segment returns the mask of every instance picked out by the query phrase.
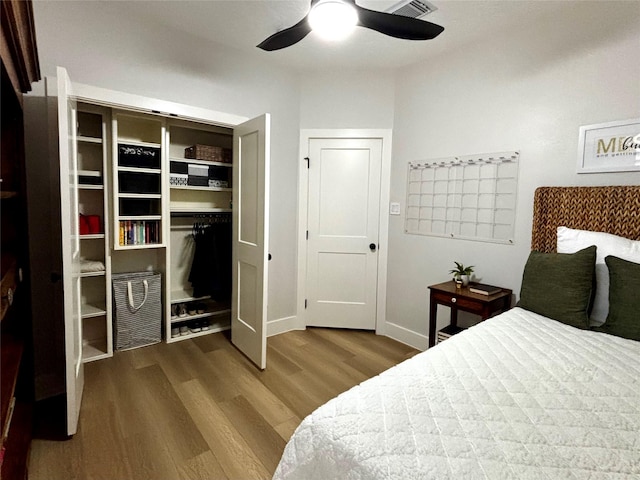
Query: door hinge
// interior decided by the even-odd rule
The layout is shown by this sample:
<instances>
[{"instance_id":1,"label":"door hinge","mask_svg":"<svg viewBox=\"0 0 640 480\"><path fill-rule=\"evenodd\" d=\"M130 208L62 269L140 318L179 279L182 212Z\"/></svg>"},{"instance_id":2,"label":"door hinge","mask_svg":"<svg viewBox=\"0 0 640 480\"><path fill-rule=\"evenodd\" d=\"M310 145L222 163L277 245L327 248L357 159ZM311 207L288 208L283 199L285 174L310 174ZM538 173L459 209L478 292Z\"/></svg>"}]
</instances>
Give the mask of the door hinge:
<instances>
[{"instance_id":1,"label":"door hinge","mask_svg":"<svg viewBox=\"0 0 640 480\"><path fill-rule=\"evenodd\" d=\"M310 159L309 157L305 157L304 159L307 163L307 167L309 170L310 164Z\"/></svg>"},{"instance_id":2,"label":"door hinge","mask_svg":"<svg viewBox=\"0 0 640 480\"><path fill-rule=\"evenodd\" d=\"M307 309L307 299L305 299L304 306L305 309Z\"/></svg>"},{"instance_id":3,"label":"door hinge","mask_svg":"<svg viewBox=\"0 0 640 480\"><path fill-rule=\"evenodd\" d=\"M309 238L309 232L307 229L306 234L306 240L310 239Z\"/></svg>"}]
</instances>

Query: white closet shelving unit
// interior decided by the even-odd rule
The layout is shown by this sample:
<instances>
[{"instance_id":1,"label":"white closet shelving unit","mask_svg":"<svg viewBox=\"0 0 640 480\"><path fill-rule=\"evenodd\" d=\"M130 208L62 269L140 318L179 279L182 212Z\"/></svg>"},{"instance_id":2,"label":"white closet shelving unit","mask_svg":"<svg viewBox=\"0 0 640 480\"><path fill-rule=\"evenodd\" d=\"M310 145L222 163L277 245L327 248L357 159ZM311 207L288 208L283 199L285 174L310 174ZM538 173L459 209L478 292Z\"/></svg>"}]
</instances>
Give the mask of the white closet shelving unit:
<instances>
[{"instance_id":1,"label":"white closet shelving unit","mask_svg":"<svg viewBox=\"0 0 640 480\"><path fill-rule=\"evenodd\" d=\"M109 240L109 207L108 189L106 184L108 168L108 139L109 113L107 109L86 104L79 104L76 119L75 153L77 157L78 212L86 216L92 215L98 220L91 222L91 231L85 231L78 236L81 260L90 261L95 265L90 271L84 271L81 261L80 282L80 292L81 300L80 313L82 321L82 358L84 363L112 356L113 350L111 312L111 290L109 281L111 274L111 260ZM95 270L99 263L103 268Z\"/></svg>"},{"instance_id":2,"label":"white closet shelving unit","mask_svg":"<svg viewBox=\"0 0 640 480\"><path fill-rule=\"evenodd\" d=\"M165 118L121 112L116 112L113 116L112 124L113 136L113 162L114 250L127 250L165 247L164 222L163 214L166 201L165 172L163 168L163 159L165 131Z\"/></svg>"},{"instance_id":3,"label":"white closet shelving unit","mask_svg":"<svg viewBox=\"0 0 640 480\"><path fill-rule=\"evenodd\" d=\"M195 107L73 83L64 68L58 67L55 92L47 104L57 104L56 132L59 139L59 190L62 212L60 226L62 234L61 259L63 289L66 409L68 436L76 433L84 383L83 362L113 355L112 275L117 273L151 271L162 274L163 336L168 343L231 328L231 341L261 369L266 368L266 328L269 186L270 116L265 114L252 119ZM194 215L230 215L230 299L215 299L193 296L187 277L191 261L188 242ZM206 164L227 181L227 186L169 188L169 170L173 161L176 165L206 165L199 161L185 158L185 148L198 144L233 148L233 164ZM170 331L176 322L171 313L171 306L184 304L188 314L195 308L193 317L178 322L206 321L208 329L173 338ZM78 235L78 212L101 216L104 231ZM104 267L81 272L81 257L104 263ZM78 185L79 172L85 177L102 177L102 181L84 182L92 185ZM123 236L134 228L139 228L133 237Z\"/></svg>"},{"instance_id":4,"label":"white closet shelving unit","mask_svg":"<svg viewBox=\"0 0 640 480\"><path fill-rule=\"evenodd\" d=\"M208 295L194 296L194 291L189 278L195 251L194 224L206 225L216 222L231 222L232 204L232 163L227 163L185 158L185 149L194 145L206 145L232 149L233 129L169 119L167 130L169 176L178 172L188 171L190 165L206 168L210 175L228 186L201 186L169 184L170 198L169 207L170 229L167 253L167 301L166 322L167 342L173 342L230 329L231 299L213 299Z\"/></svg>"}]
</instances>

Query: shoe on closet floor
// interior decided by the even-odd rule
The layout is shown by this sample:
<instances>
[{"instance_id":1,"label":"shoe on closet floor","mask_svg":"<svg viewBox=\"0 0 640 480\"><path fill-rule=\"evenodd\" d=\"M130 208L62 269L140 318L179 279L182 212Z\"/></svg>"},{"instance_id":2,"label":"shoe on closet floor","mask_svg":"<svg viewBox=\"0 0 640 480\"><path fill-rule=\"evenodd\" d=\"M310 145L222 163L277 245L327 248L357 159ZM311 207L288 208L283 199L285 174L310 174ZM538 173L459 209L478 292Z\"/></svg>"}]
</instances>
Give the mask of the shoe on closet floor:
<instances>
[{"instance_id":1,"label":"shoe on closet floor","mask_svg":"<svg viewBox=\"0 0 640 480\"><path fill-rule=\"evenodd\" d=\"M196 322L191 322L189 325L189 329L191 333L196 333L201 331L201 329L200 322Z\"/></svg>"},{"instance_id":2,"label":"shoe on closet floor","mask_svg":"<svg viewBox=\"0 0 640 480\"><path fill-rule=\"evenodd\" d=\"M172 327L171 330L171 337L174 338L180 336L180 331L179 327Z\"/></svg>"},{"instance_id":3,"label":"shoe on closet floor","mask_svg":"<svg viewBox=\"0 0 640 480\"><path fill-rule=\"evenodd\" d=\"M210 326L208 321L207 320L203 320L201 323L201 330L204 331L209 330Z\"/></svg>"},{"instance_id":4,"label":"shoe on closet floor","mask_svg":"<svg viewBox=\"0 0 640 480\"><path fill-rule=\"evenodd\" d=\"M186 326L181 326L180 329L180 335L183 336L188 335L190 332L189 328Z\"/></svg>"}]
</instances>

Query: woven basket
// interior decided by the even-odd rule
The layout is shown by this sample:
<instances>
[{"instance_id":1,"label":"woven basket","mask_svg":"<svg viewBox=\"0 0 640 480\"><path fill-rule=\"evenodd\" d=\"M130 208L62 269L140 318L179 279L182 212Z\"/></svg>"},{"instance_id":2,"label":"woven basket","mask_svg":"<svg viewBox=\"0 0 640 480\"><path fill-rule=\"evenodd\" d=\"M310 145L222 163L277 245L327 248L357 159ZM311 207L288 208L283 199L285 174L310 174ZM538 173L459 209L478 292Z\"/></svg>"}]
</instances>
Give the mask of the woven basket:
<instances>
[{"instance_id":1,"label":"woven basket","mask_svg":"<svg viewBox=\"0 0 640 480\"><path fill-rule=\"evenodd\" d=\"M602 187L540 187L535 191L532 237L532 250L544 252L556 252L557 226L565 226L569 228L609 233L634 240L640 240L640 186L606 186Z\"/></svg>"},{"instance_id":2,"label":"woven basket","mask_svg":"<svg viewBox=\"0 0 640 480\"><path fill-rule=\"evenodd\" d=\"M162 320L161 293L162 286L161 274L150 272L132 273L112 275L113 299L115 315L114 327L115 345L115 350L124 350L148 345L161 342Z\"/></svg>"},{"instance_id":3,"label":"woven basket","mask_svg":"<svg viewBox=\"0 0 640 480\"><path fill-rule=\"evenodd\" d=\"M190 159L196 159L215 162L230 163L232 162L232 151L231 149L214 146L196 144L185 149L185 158Z\"/></svg>"}]
</instances>

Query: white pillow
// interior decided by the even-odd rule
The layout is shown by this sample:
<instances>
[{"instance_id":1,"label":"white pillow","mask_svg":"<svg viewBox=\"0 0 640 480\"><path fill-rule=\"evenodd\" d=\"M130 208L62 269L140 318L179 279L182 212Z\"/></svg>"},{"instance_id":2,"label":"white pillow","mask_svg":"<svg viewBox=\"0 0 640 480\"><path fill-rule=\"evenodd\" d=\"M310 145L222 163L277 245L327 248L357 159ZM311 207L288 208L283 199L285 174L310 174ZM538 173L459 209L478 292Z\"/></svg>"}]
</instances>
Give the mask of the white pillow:
<instances>
[{"instance_id":1,"label":"white pillow","mask_svg":"<svg viewBox=\"0 0 640 480\"><path fill-rule=\"evenodd\" d=\"M609 308L609 272L604 260L606 256L611 255L631 262L640 263L640 241L635 241L622 237L606 233L572 229L562 226L557 228L557 253L574 253L593 244L597 246L595 271L596 277L596 290L593 307L590 318L591 326L601 326L606 320Z\"/></svg>"}]
</instances>

